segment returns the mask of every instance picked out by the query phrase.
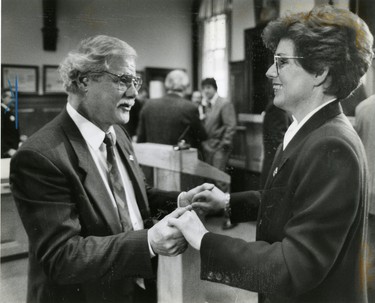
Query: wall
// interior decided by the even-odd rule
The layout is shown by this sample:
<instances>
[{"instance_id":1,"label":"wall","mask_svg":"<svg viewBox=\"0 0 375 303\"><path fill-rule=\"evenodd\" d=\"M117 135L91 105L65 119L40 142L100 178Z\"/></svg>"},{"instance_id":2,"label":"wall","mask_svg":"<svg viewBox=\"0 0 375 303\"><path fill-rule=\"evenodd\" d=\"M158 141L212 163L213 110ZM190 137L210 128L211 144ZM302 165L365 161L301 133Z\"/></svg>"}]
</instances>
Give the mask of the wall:
<instances>
[{"instance_id":1,"label":"wall","mask_svg":"<svg viewBox=\"0 0 375 303\"><path fill-rule=\"evenodd\" d=\"M40 66L40 73L43 64L58 64L70 50L74 48L82 38L98 34L105 34L115 36L126 41L136 49L139 56L137 69L142 70L146 67L184 68L191 74L192 57L191 36L191 17L190 12L192 0L57 0L57 26L59 30L57 46L57 52L43 51L41 30L43 26L42 11L42 0L2 0L2 34L1 38L2 52L1 62L7 64L27 64Z\"/></svg>"},{"instance_id":2,"label":"wall","mask_svg":"<svg viewBox=\"0 0 375 303\"><path fill-rule=\"evenodd\" d=\"M244 30L246 29L255 27L254 0L232 0L232 33L231 31L232 38L231 61L240 61L245 59L244 50L245 52L244 41ZM330 2L327 0L280 0L280 16L284 15L290 12L296 12L307 11L313 8L315 4L324 4ZM335 6L346 9L349 7L349 0L334 0Z\"/></svg>"},{"instance_id":3,"label":"wall","mask_svg":"<svg viewBox=\"0 0 375 303\"><path fill-rule=\"evenodd\" d=\"M244 53L245 49L244 42L244 30L246 29L255 27L254 0L233 0L232 7L232 29L231 34L232 38L231 61L239 61L244 60L245 56Z\"/></svg>"}]
</instances>

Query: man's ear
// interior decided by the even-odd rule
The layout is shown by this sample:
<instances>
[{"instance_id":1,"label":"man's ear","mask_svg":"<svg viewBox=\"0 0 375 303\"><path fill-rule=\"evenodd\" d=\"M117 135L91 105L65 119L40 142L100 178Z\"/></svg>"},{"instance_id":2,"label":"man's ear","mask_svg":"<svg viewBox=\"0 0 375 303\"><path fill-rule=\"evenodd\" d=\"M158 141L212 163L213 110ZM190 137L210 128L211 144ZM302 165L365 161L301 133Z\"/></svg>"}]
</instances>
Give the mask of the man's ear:
<instances>
[{"instance_id":1,"label":"man's ear","mask_svg":"<svg viewBox=\"0 0 375 303\"><path fill-rule=\"evenodd\" d=\"M328 82L329 78L330 78L329 73L329 68L327 67L323 67L322 70L315 74L314 80L315 86L319 86L324 84L324 83Z\"/></svg>"},{"instance_id":2,"label":"man's ear","mask_svg":"<svg viewBox=\"0 0 375 303\"><path fill-rule=\"evenodd\" d=\"M86 92L87 90L88 78L86 77L79 77L77 83L78 88L81 90Z\"/></svg>"}]
</instances>

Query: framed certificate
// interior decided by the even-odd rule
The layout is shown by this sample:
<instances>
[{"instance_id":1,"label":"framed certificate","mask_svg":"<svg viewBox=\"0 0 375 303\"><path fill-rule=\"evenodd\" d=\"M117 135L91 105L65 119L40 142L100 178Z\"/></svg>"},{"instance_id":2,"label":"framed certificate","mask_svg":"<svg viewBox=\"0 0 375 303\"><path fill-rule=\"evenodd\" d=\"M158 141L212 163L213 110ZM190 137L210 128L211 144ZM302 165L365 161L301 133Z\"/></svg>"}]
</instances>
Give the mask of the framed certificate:
<instances>
[{"instance_id":1,"label":"framed certificate","mask_svg":"<svg viewBox=\"0 0 375 303\"><path fill-rule=\"evenodd\" d=\"M8 87L15 91L16 78L17 80L17 89L18 93L27 94L38 94L38 66L24 65L13 65L3 64L2 66L1 64L2 86L3 88Z\"/></svg>"},{"instance_id":2,"label":"framed certificate","mask_svg":"<svg viewBox=\"0 0 375 303\"><path fill-rule=\"evenodd\" d=\"M58 70L58 65L43 65L43 90L44 94L61 94L65 93L65 92L62 79L60 77Z\"/></svg>"}]
</instances>

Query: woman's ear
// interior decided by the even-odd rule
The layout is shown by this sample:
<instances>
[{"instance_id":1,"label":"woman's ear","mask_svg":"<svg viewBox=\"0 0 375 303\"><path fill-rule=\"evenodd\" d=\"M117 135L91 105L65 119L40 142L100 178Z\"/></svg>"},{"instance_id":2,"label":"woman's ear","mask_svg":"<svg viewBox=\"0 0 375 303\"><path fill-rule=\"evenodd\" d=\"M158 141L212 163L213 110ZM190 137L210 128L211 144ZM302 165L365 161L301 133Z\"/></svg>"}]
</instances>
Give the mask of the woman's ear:
<instances>
[{"instance_id":1,"label":"woman's ear","mask_svg":"<svg viewBox=\"0 0 375 303\"><path fill-rule=\"evenodd\" d=\"M314 80L315 86L320 86L327 82L328 82L329 78L330 78L329 73L329 69L328 67L324 67L321 71L315 74Z\"/></svg>"}]
</instances>

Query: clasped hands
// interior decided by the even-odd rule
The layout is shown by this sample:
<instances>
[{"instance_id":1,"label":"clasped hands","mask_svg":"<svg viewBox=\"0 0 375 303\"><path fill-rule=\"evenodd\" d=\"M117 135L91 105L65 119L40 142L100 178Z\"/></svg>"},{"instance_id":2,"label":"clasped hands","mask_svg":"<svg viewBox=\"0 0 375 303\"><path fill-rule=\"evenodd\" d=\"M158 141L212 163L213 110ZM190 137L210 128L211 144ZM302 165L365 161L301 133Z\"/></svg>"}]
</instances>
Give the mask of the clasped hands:
<instances>
[{"instance_id":1,"label":"clasped hands","mask_svg":"<svg viewBox=\"0 0 375 303\"><path fill-rule=\"evenodd\" d=\"M175 256L184 252L189 244L194 248L199 250L203 236L208 232L199 218L196 211L207 213L217 212L225 207L225 194L211 183L205 183L182 194L180 198L180 207L165 217L149 230L149 238L150 244L155 253L167 256Z\"/></svg>"}]
</instances>

